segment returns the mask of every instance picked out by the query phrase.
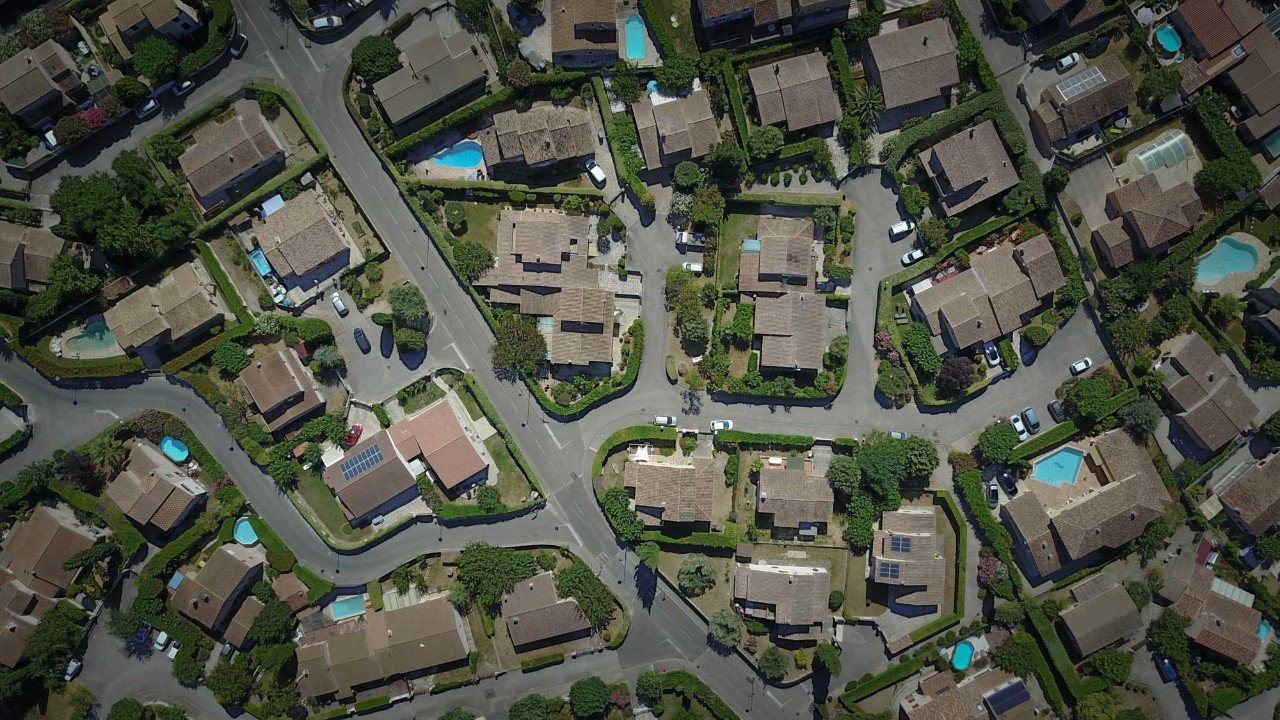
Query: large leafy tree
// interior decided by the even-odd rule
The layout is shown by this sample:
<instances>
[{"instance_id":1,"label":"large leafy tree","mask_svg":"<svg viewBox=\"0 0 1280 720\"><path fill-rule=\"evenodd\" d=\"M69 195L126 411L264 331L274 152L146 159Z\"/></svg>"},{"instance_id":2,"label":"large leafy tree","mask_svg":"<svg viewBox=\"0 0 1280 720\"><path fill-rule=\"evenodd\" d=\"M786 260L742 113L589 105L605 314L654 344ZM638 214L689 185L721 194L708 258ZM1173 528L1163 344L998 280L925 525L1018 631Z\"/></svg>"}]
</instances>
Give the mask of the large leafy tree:
<instances>
[{"instance_id":1,"label":"large leafy tree","mask_svg":"<svg viewBox=\"0 0 1280 720\"><path fill-rule=\"evenodd\" d=\"M1036 640L1030 635L1024 632L1018 632L1006 639L997 649L992 652L992 661L995 666L1019 677L1027 677L1034 671L1039 650L1036 646Z\"/></svg>"},{"instance_id":2,"label":"large leafy tree","mask_svg":"<svg viewBox=\"0 0 1280 720\"><path fill-rule=\"evenodd\" d=\"M833 645L828 643L822 643L814 651L814 668L824 670L831 677L839 677L842 673L842 664L839 649Z\"/></svg>"},{"instance_id":3,"label":"large leafy tree","mask_svg":"<svg viewBox=\"0 0 1280 720\"><path fill-rule=\"evenodd\" d=\"M421 327L429 321L429 314L424 296L416 285L406 284L392 288L388 294L388 300L393 315L397 322L406 325Z\"/></svg>"},{"instance_id":4,"label":"large leafy tree","mask_svg":"<svg viewBox=\"0 0 1280 720\"><path fill-rule=\"evenodd\" d=\"M766 159L778 151L784 143L784 137L782 132L778 127L771 125L766 125L753 130L749 136L748 147L752 159L758 161Z\"/></svg>"},{"instance_id":5,"label":"large leafy tree","mask_svg":"<svg viewBox=\"0 0 1280 720\"><path fill-rule=\"evenodd\" d=\"M145 720L148 716L146 708L139 702L132 698L124 698L114 703L110 709L107 716L107 720Z\"/></svg>"},{"instance_id":6,"label":"large leafy tree","mask_svg":"<svg viewBox=\"0 0 1280 720\"><path fill-rule=\"evenodd\" d=\"M945 394L954 395L964 391L973 383L976 365L971 359L961 356L953 355L943 360L936 381L938 389Z\"/></svg>"},{"instance_id":7,"label":"large leafy tree","mask_svg":"<svg viewBox=\"0 0 1280 720\"><path fill-rule=\"evenodd\" d=\"M28 662L32 676L42 679L46 688L56 688L62 684L62 678L70 655L81 639L81 628L65 614L56 610L46 613L37 626L27 644L24 655Z\"/></svg>"},{"instance_id":8,"label":"large leafy tree","mask_svg":"<svg viewBox=\"0 0 1280 720\"><path fill-rule=\"evenodd\" d=\"M111 87L113 92L122 105L126 107L134 107L142 103L150 94L150 90L147 86L131 76L124 76Z\"/></svg>"},{"instance_id":9,"label":"large leafy tree","mask_svg":"<svg viewBox=\"0 0 1280 720\"><path fill-rule=\"evenodd\" d=\"M513 549L493 545L483 542L474 542L467 545L458 560L458 578L467 588L472 599L478 604L486 608L495 607L515 583L533 576L536 570L535 560L530 556L518 553Z\"/></svg>"},{"instance_id":10,"label":"large leafy tree","mask_svg":"<svg viewBox=\"0 0 1280 720\"><path fill-rule=\"evenodd\" d=\"M716 179L725 184L736 184L747 170L747 161L744 151L734 142L730 140L724 140L714 146L705 159L705 165Z\"/></svg>"},{"instance_id":11,"label":"large leafy tree","mask_svg":"<svg viewBox=\"0 0 1280 720\"><path fill-rule=\"evenodd\" d=\"M50 199L51 206L59 215L63 224L71 228L78 236L88 239L96 235L102 227L112 222L119 214L124 203L119 189L111 176L104 172L98 172L85 176L71 175L63 177Z\"/></svg>"},{"instance_id":12,"label":"large leafy tree","mask_svg":"<svg viewBox=\"0 0 1280 720\"><path fill-rule=\"evenodd\" d=\"M1167 607L1147 628L1147 638L1156 653L1168 658L1176 664L1182 664L1190 661L1189 641L1184 631L1192 622Z\"/></svg>"},{"instance_id":13,"label":"large leafy tree","mask_svg":"<svg viewBox=\"0 0 1280 720\"><path fill-rule=\"evenodd\" d=\"M780 680L784 677L791 666L791 660L777 646L769 645L760 656L758 660L759 669L766 678L772 680Z\"/></svg>"},{"instance_id":14,"label":"large leafy tree","mask_svg":"<svg viewBox=\"0 0 1280 720\"><path fill-rule=\"evenodd\" d=\"M138 44L132 59L134 70L155 83L161 83L170 79L174 76L178 69L179 55L177 47L171 42L158 35L151 35Z\"/></svg>"},{"instance_id":15,"label":"large leafy tree","mask_svg":"<svg viewBox=\"0 0 1280 720\"><path fill-rule=\"evenodd\" d=\"M979 437L978 447L984 458L990 462L1001 463L1008 462L1011 457L1013 448L1018 444L1018 434L1008 423L1000 422L985 429Z\"/></svg>"},{"instance_id":16,"label":"large leafy tree","mask_svg":"<svg viewBox=\"0 0 1280 720\"><path fill-rule=\"evenodd\" d=\"M569 695L573 716L580 719L591 718L602 714L608 706L609 700L609 691L603 680L596 676L590 676L577 681L571 686Z\"/></svg>"},{"instance_id":17,"label":"large leafy tree","mask_svg":"<svg viewBox=\"0 0 1280 720\"><path fill-rule=\"evenodd\" d=\"M678 584L682 592L690 596L696 596L701 595L716 584L716 571L714 566L706 556L696 552L685 557L678 568Z\"/></svg>"},{"instance_id":18,"label":"large leafy tree","mask_svg":"<svg viewBox=\"0 0 1280 720\"><path fill-rule=\"evenodd\" d=\"M1089 656L1087 663L1091 672L1114 685L1122 684L1127 680L1135 654L1114 648L1106 648Z\"/></svg>"},{"instance_id":19,"label":"large leafy tree","mask_svg":"<svg viewBox=\"0 0 1280 720\"><path fill-rule=\"evenodd\" d=\"M509 314L498 318L494 344L492 348L492 361L495 367L525 376L530 376L537 372L545 360L547 349L545 337L538 330L535 321L531 317L514 314Z\"/></svg>"},{"instance_id":20,"label":"large leafy tree","mask_svg":"<svg viewBox=\"0 0 1280 720\"><path fill-rule=\"evenodd\" d=\"M548 720L550 713L546 698L539 694L534 693L526 696L513 703L508 712L508 720Z\"/></svg>"},{"instance_id":21,"label":"large leafy tree","mask_svg":"<svg viewBox=\"0 0 1280 720\"><path fill-rule=\"evenodd\" d=\"M834 457L828 467L827 477L833 489L844 497L849 498L859 489L861 481L861 470L855 457L839 455Z\"/></svg>"},{"instance_id":22,"label":"large leafy tree","mask_svg":"<svg viewBox=\"0 0 1280 720\"><path fill-rule=\"evenodd\" d=\"M693 60L682 55L673 55L663 58L663 65L655 71L655 77L660 88L669 94L681 94L689 89L697 75L697 63Z\"/></svg>"},{"instance_id":23,"label":"large leafy tree","mask_svg":"<svg viewBox=\"0 0 1280 720\"><path fill-rule=\"evenodd\" d=\"M1164 547L1173 530L1172 524L1165 517L1159 517L1149 523L1143 531L1134 541L1135 548L1143 560L1149 560L1155 557Z\"/></svg>"},{"instance_id":24,"label":"large leafy tree","mask_svg":"<svg viewBox=\"0 0 1280 720\"><path fill-rule=\"evenodd\" d=\"M219 704L235 707L242 707L248 700L253 690L254 682L251 672L249 655L241 653L233 660L222 659L206 677L203 682L214 694L215 698Z\"/></svg>"},{"instance_id":25,"label":"large leafy tree","mask_svg":"<svg viewBox=\"0 0 1280 720\"><path fill-rule=\"evenodd\" d=\"M483 273L493 267L494 261L494 256L484 245L471 241L463 241L456 245L453 250L455 267L459 273L469 281L473 281L480 277Z\"/></svg>"},{"instance_id":26,"label":"large leafy tree","mask_svg":"<svg viewBox=\"0 0 1280 720\"><path fill-rule=\"evenodd\" d=\"M1094 421L1101 419L1106 410L1113 395L1110 382L1105 378L1094 376L1081 380L1071 387L1066 396L1066 402L1068 409L1072 410L1087 420Z\"/></svg>"},{"instance_id":27,"label":"large leafy tree","mask_svg":"<svg viewBox=\"0 0 1280 720\"><path fill-rule=\"evenodd\" d=\"M901 441L905 447L906 459L906 475L910 478L928 478L938 466L941 461L936 447L925 438L910 434L905 440Z\"/></svg>"},{"instance_id":28,"label":"large leafy tree","mask_svg":"<svg viewBox=\"0 0 1280 720\"><path fill-rule=\"evenodd\" d=\"M660 548L655 541L646 541L639 544L634 550L639 561L643 566L651 571L656 571L658 567L660 559Z\"/></svg>"},{"instance_id":29,"label":"large leafy tree","mask_svg":"<svg viewBox=\"0 0 1280 720\"><path fill-rule=\"evenodd\" d=\"M1145 437L1154 433L1164 415L1158 405L1148 395L1142 395L1120 409L1117 414L1122 423L1135 434Z\"/></svg>"},{"instance_id":30,"label":"large leafy tree","mask_svg":"<svg viewBox=\"0 0 1280 720\"><path fill-rule=\"evenodd\" d=\"M352 50L352 68L369 82L376 82L390 75L400 68L399 49L393 40L383 35L369 35L361 39Z\"/></svg>"},{"instance_id":31,"label":"large leafy tree","mask_svg":"<svg viewBox=\"0 0 1280 720\"><path fill-rule=\"evenodd\" d=\"M116 177L117 187L129 201L138 207L147 210L155 208L161 204L163 197L156 184L156 178L148 161L139 152L130 150L123 152L112 161L112 169Z\"/></svg>"},{"instance_id":32,"label":"large leafy tree","mask_svg":"<svg viewBox=\"0 0 1280 720\"><path fill-rule=\"evenodd\" d=\"M868 435L859 449L858 458L864 477L864 487L877 509L883 511L896 509L900 503L900 485L906 476L907 466L907 449L904 443L882 433L874 432Z\"/></svg>"},{"instance_id":33,"label":"large leafy tree","mask_svg":"<svg viewBox=\"0 0 1280 720\"><path fill-rule=\"evenodd\" d=\"M648 670L641 673L638 678L636 684L636 694L641 698L650 701L656 701L660 700L665 689L665 684L661 676L658 672Z\"/></svg>"},{"instance_id":34,"label":"large leafy tree","mask_svg":"<svg viewBox=\"0 0 1280 720\"><path fill-rule=\"evenodd\" d=\"M273 596L266 603L263 609L250 627L248 637L254 641L266 644L278 644L287 642L291 638L294 625L294 617L289 606Z\"/></svg>"},{"instance_id":35,"label":"large leafy tree","mask_svg":"<svg viewBox=\"0 0 1280 720\"><path fill-rule=\"evenodd\" d=\"M722 608L714 612L709 618L709 635L715 643L725 648L735 648L741 641L744 625L739 616L730 610Z\"/></svg>"},{"instance_id":36,"label":"large leafy tree","mask_svg":"<svg viewBox=\"0 0 1280 720\"><path fill-rule=\"evenodd\" d=\"M38 139L19 122L17 118L0 107L0 157L10 159L22 156L38 144Z\"/></svg>"}]
</instances>

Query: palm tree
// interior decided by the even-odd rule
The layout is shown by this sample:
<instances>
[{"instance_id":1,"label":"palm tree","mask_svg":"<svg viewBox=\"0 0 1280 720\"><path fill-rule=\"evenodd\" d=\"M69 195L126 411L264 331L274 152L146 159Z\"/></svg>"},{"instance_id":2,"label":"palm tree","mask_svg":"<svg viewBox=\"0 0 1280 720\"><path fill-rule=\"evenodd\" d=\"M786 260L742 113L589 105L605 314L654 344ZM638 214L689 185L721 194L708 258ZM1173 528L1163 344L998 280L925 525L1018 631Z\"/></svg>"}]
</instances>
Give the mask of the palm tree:
<instances>
[{"instance_id":1,"label":"palm tree","mask_svg":"<svg viewBox=\"0 0 1280 720\"><path fill-rule=\"evenodd\" d=\"M91 460L100 467L115 469L123 463L125 456L125 451L121 442L113 436L103 436L97 438L86 447L86 451Z\"/></svg>"},{"instance_id":2,"label":"palm tree","mask_svg":"<svg viewBox=\"0 0 1280 720\"><path fill-rule=\"evenodd\" d=\"M884 100L880 89L874 85L864 85L854 89L851 109L854 115L867 127L875 124L884 108Z\"/></svg>"}]
</instances>

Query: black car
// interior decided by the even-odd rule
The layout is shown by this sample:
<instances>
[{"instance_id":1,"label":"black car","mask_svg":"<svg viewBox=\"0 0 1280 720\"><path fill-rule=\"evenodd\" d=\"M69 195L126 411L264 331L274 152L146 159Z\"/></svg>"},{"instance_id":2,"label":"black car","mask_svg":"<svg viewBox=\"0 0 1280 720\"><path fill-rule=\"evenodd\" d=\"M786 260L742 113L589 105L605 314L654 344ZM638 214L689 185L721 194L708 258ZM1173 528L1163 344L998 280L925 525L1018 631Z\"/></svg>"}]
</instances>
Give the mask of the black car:
<instances>
[{"instance_id":1,"label":"black car","mask_svg":"<svg viewBox=\"0 0 1280 720\"><path fill-rule=\"evenodd\" d=\"M243 56L247 48L248 40L247 36L243 34L237 34L230 44L230 53L233 58L239 58Z\"/></svg>"},{"instance_id":2,"label":"black car","mask_svg":"<svg viewBox=\"0 0 1280 720\"><path fill-rule=\"evenodd\" d=\"M133 644L139 647L143 647L147 645L150 638L152 627L149 622L143 621L133 637Z\"/></svg>"},{"instance_id":3,"label":"black car","mask_svg":"<svg viewBox=\"0 0 1280 720\"><path fill-rule=\"evenodd\" d=\"M1048 410L1055 421L1060 423L1066 421L1066 416L1065 411L1062 405L1057 399L1048 403Z\"/></svg>"},{"instance_id":4,"label":"black car","mask_svg":"<svg viewBox=\"0 0 1280 720\"><path fill-rule=\"evenodd\" d=\"M371 351L371 345L363 329L359 327L354 329L353 334L355 341L362 353L367 354Z\"/></svg>"}]
</instances>

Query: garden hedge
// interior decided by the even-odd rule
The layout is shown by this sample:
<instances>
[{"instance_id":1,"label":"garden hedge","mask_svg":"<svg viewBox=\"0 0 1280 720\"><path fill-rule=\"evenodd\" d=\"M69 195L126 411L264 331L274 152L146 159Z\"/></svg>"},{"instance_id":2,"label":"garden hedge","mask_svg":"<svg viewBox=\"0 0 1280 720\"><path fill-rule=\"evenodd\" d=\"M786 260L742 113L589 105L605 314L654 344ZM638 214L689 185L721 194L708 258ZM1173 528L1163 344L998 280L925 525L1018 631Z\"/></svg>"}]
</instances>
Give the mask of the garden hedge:
<instances>
[{"instance_id":1,"label":"garden hedge","mask_svg":"<svg viewBox=\"0 0 1280 720\"><path fill-rule=\"evenodd\" d=\"M1038 604L1026 602L1025 606L1027 619L1041 645L1047 652L1056 674L1063 682L1073 703L1082 699L1085 695L1079 676L1064 645L1053 626Z\"/></svg>"},{"instance_id":2,"label":"garden hedge","mask_svg":"<svg viewBox=\"0 0 1280 720\"><path fill-rule=\"evenodd\" d=\"M653 38L661 57L667 58L679 55L671 39L666 27L667 21L657 10L652 0L639 0L638 7Z\"/></svg>"},{"instance_id":3,"label":"garden hedge","mask_svg":"<svg viewBox=\"0 0 1280 720\"><path fill-rule=\"evenodd\" d=\"M354 705L354 711L358 714L383 708L391 705L391 700L390 695L381 695L356 702Z\"/></svg>"},{"instance_id":4,"label":"garden hedge","mask_svg":"<svg viewBox=\"0 0 1280 720\"><path fill-rule=\"evenodd\" d=\"M664 671L660 676L663 682L664 691L673 693L698 702L711 714L713 720L739 720L739 716L713 691L706 684L693 674L685 670Z\"/></svg>"},{"instance_id":5,"label":"garden hedge","mask_svg":"<svg viewBox=\"0 0 1280 720\"><path fill-rule=\"evenodd\" d=\"M288 572L296 566L296 558L293 553L269 525L260 517L256 515L248 515L250 524L267 551L267 561L276 570L280 572Z\"/></svg>"},{"instance_id":6,"label":"garden hedge","mask_svg":"<svg viewBox=\"0 0 1280 720\"><path fill-rule=\"evenodd\" d=\"M725 90L729 100L735 128L738 135L739 144L745 148L748 142L750 130L749 120L746 113L734 65L726 62L721 68L725 85Z\"/></svg>"},{"instance_id":7,"label":"garden hedge","mask_svg":"<svg viewBox=\"0 0 1280 720\"><path fill-rule=\"evenodd\" d=\"M6 438L0 441L0 458L5 457L12 451L24 442L31 435L31 428L28 426L16 431Z\"/></svg>"},{"instance_id":8,"label":"garden hedge","mask_svg":"<svg viewBox=\"0 0 1280 720\"><path fill-rule=\"evenodd\" d=\"M39 227L41 223L43 214L40 209L31 204L6 198L0 198L0 219L13 223L35 227Z\"/></svg>"},{"instance_id":9,"label":"garden hedge","mask_svg":"<svg viewBox=\"0 0 1280 720\"><path fill-rule=\"evenodd\" d=\"M1074 420L1068 420L1059 424L1047 431L1031 439L1020 444L1014 448L1011 458L1015 460L1028 458L1036 455L1071 439L1083 431ZM1105 419L1135 399L1139 396L1139 391L1135 388L1130 387L1109 400L1103 413L1099 420Z\"/></svg>"},{"instance_id":10,"label":"garden hedge","mask_svg":"<svg viewBox=\"0 0 1280 720\"><path fill-rule=\"evenodd\" d=\"M1048 48L1041 54L1043 58L1056 59L1076 50L1083 48L1101 37L1110 35L1130 25L1130 21L1127 15L1122 15L1104 22L1093 29L1073 36Z\"/></svg>"},{"instance_id":11,"label":"garden hedge","mask_svg":"<svg viewBox=\"0 0 1280 720\"><path fill-rule=\"evenodd\" d=\"M839 696L840 703L847 709L851 711L858 711L855 703L910 677L923 668L925 664L923 658L905 658L896 665L877 675L848 683L844 693Z\"/></svg>"},{"instance_id":12,"label":"garden hedge","mask_svg":"<svg viewBox=\"0 0 1280 720\"><path fill-rule=\"evenodd\" d=\"M714 439L717 445L735 445L741 447L774 449L781 448L794 448L807 450L814 445L814 437L792 434L757 433L735 430L726 430L716 433Z\"/></svg>"},{"instance_id":13,"label":"garden hedge","mask_svg":"<svg viewBox=\"0 0 1280 720\"><path fill-rule=\"evenodd\" d=\"M522 671L527 672L554 665L562 664L564 661L564 657L563 653L555 653L526 659L521 661L521 667Z\"/></svg>"},{"instance_id":14,"label":"garden hedge","mask_svg":"<svg viewBox=\"0 0 1280 720\"><path fill-rule=\"evenodd\" d=\"M848 53L845 36L840 30L835 30L831 38L831 60L843 102L843 108L847 111L850 106L856 85L852 72L852 63Z\"/></svg>"},{"instance_id":15,"label":"garden hedge","mask_svg":"<svg viewBox=\"0 0 1280 720\"><path fill-rule=\"evenodd\" d=\"M48 349L51 336L46 336L33 345L10 343L11 348L38 371L47 377L76 378L96 378L115 377L143 372L145 368L143 361L136 357L121 356L83 360L66 358L53 355Z\"/></svg>"},{"instance_id":16,"label":"garden hedge","mask_svg":"<svg viewBox=\"0 0 1280 720\"><path fill-rule=\"evenodd\" d=\"M843 197L837 193L778 193L756 192L744 192L732 195L726 198L727 205L739 204L762 205L772 205L796 207L828 207L837 208L843 203Z\"/></svg>"},{"instance_id":17,"label":"garden hedge","mask_svg":"<svg viewBox=\"0 0 1280 720\"><path fill-rule=\"evenodd\" d=\"M921 122L900 132L885 142L880 153L882 164L891 171L896 170L916 145L953 127L959 126L985 112L989 112L1004 104L1007 109L1007 101L999 91L990 91L979 95L957 106L933 115Z\"/></svg>"},{"instance_id":18,"label":"garden hedge","mask_svg":"<svg viewBox=\"0 0 1280 720\"><path fill-rule=\"evenodd\" d=\"M673 428L642 425L620 429L611 434L601 445L597 451L593 463L593 478L602 477L603 465L608 456L620 447L637 441L644 440L667 442L674 444L677 438L677 431Z\"/></svg>"}]
</instances>

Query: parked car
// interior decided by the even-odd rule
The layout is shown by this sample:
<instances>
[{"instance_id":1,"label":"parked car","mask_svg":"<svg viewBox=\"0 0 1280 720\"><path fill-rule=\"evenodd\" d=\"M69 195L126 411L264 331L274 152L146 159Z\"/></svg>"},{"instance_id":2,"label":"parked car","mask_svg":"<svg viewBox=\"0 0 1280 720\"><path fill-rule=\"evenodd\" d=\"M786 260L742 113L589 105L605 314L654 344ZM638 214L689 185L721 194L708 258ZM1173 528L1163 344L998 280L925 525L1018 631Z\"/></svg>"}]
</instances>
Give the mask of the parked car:
<instances>
[{"instance_id":1,"label":"parked car","mask_svg":"<svg viewBox=\"0 0 1280 720\"><path fill-rule=\"evenodd\" d=\"M1161 678L1166 683L1175 681L1178 677L1176 669L1168 658L1157 655L1153 655L1153 660Z\"/></svg>"},{"instance_id":2,"label":"parked car","mask_svg":"<svg viewBox=\"0 0 1280 720\"><path fill-rule=\"evenodd\" d=\"M160 652L165 650L169 642L169 637L166 631L162 630L156 638L152 646L155 651Z\"/></svg>"},{"instance_id":3,"label":"parked car","mask_svg":"<svg viewBox=\"0 0 1280 720\"><path fill-rule=\"evenodd\" d=\"M1092 366L1092 360L1088 356L1077 361L1070 366L1070 370L1073 375L1079 375L1089 370Z\"/></svg>"},{"instance_id":4,"label":"parked car","mask_svg":"<svg viewBox=\"0 0 1280 720\"><path fill-rule=\"evenodd\" d=\"M138 119L145 119L159 112L160 108L158 100L154 98L149 98L135 110L135 114Z\"/></svg>"},{"instance_id":5,"label":"parked car","mask_svg":"<svg viewBox=\"0 0 1280 720\"><path fill-rule=\"evenodd\" d=\"M592 182L598 186L603 186L606 182L606 176L602 168L593 159L589 159L584 162L584 167Z\"/></svg>"},{"instance_id":6,"label":"parked car","mask_svg":"<svg viewBox=\"0 0 1280 720\"><path fill-rule=\"evenodd\" d=\"M196 84L193 80L186 79L176 82L172 89L173 94L178 97L181 97L191 92L195 88Z\"/></svg>"},{"instance_id":7,"label":"parked car","mask_svg":"<svg viewBox=\"0 0 1280 720\"><path fill-rule=\"evenodd\" d=\"M897 440L904 440L908 437L907 433L902 431L898 431L894 430L889 432L890 437Z\"/></svg>"},{"instance_id":8,"label":"parked car","mask_svg":"<svg viewBox=\"0 0 1280 720\"><path fill-rule=\"evenodd\" d=\"M1021 415L1025 422L1027 427L1031 434L1037 434L1041 428L1041 424L1033 408L1027 407L1022 410Z\"/></svg>"},{"instance_id":9,"label":"parked car","mask_svg":"<svg viewBox=\"0 0 1280 720\"><path fill-rule=\"evenodd\" d=\"M1000 485L1005 491L1006 495L1013 496L1018 493L1016 478L1011 473L1005 472L996 477Z\"/></svg>"},{"instance_id":10,"label":"parked car","mask_svg":"<svg viewBox=\"0 0 1280 720\"><path fill-rule=\"evenodd\" d=\"M1008 418L1011 425L1017 434L1019 441L1024 441L1028 439L1029 434L1020 416L1018 415L1013 415Z\"/></svg>"},{"instance_id":11,"label":"parked car","mask_svg":"<svg viewBox=\"0 0 1280 720\"><path fill-rule=\"evenodd\" d=\"M712 432L716 432L724 430L732 430L734 426L732 420L720 420L711 422L711 428Z\"/></svg>"},{"instance_id":12,"label":"parked car","mask_svg":"<svg viewBox=\"0 0 1280 720\"><path fill-rule=\"evenodd\" d=\"M987 491L987 500L989 508L994 509L999 505L999 486L995 481L991 481L988 486Z\"/></svg>"},{"instance_id":13,"label":"parked car","mask_svg":"<svg viewBox=\"0 0 1280 720\"><path fill-rule=\"evenodd\" d=\"M235 36L230 45L229 51L232 57L238 59L243 57L247 48L248 40L246 34L240 33Z\"/></svg>"},{"instance_id":14,"label":"parked car","mask_svg":"<svg viewBox=\"0 0 1280 720\"><path fill-rule=\"evenodd\" d=\"M367 354L371 351L371 344L366 335L365 331L362 328L358 327L353 330L353 337L358 347L362 353Z\"/></svg>"},{"instance_id":15,"label":"parked car","mask_svg":"<svg viewBox=\"0 0 1280 720\"><path fill-rule=\"evenodd\" d=\"M678 248L687 248L689 247L700 248L705 246L705 237L702 233L698 233L687 231L678 231L675 236L675 243Z\"/></svg>"},{"instance_id":16,"label":"parked car","mask_svg":"<svg viewBox=\"0 0 1280 720\"><path fill-rule=\"evenodd\" d=\"M334 290L331 295L331 300L332 304L339 316L344 317L350 312L345 305L338 291Z\"/></svg>"},{"instance_id":17,"label":"parked car","mask_svg":"<svg viewBox=\"0 0 1280 720\"><path fill-rule=\"evenodd\" d=\"M994 368L999 366L1001 362L1000 354L998 348L994 342L988 342L984 344L984 355L989 366Z\"/></svg>"},{"instance_id":18,"label":"parked car","mask_svg":"<svg viewBox=\"0 0 1280 720\"><path fill-rule=\"evenodd\" d=\"M1060 401L1055 399L1048 404L1048 409L1050 414L1056 422L1060 423L1066 421L1066 415L1065 410Z\"/></svg>"},{"instance_id":19,"label":"parked car","mask_svg":"<svg viewBox=\"0 0 1280 720\"><path fill-rule=\"evenodd\" d=\"M171 660L175 660L182 647L182 643L178 640L176 638L172 643L168 652L166 655Z\"/></svg>"},{"instance_id":20,"label":"parked car","mask_svg":"<svg viewBox=\"0 0 1280 720\"><path fill-rule=\"evenodd\" d=\"M662 427L675 427L677 423L676 417L670 416L662 416L660 415L655 417L654 421L654 425Z\"/></svg>"},{"instance_id":21,"label":"parked car","mask_svg":"<svg viewBox=\"0 0 1280 720\"><path fill-rule=\"evenodd\" d=\"M327 15L312 19L313 28L319 30L331 30L342 26L343 22L342 18L336 15Z\"/></svg>"},{"instance_id":22,"label":"parked car","mask_svg":"<svg viewBox=\"0 0 1280 720\"><path fill-rule=\"evenodd\" d=\"M72 658L69 662L64 674L64 682L69 682L75 678L78 675L82 668L83 664L81 660Z\"/></svg>"},{"instance_id":23,"label":"parked car","mask_svg":"<svg viewBox=\"0 0 1280 720\"><path fill-rule=\"evenodd\" d=\"M699 276L703 271L703 264L698 262L683 262L682 268Z\"/></svg>"},{"instance_id":24,"label":"parked car","mask_svg":"<svg viewBox=\"0 0 1280 720\"><path fill-rule=\"evenodd\" d=\"M513 26L526 31L531 28L533 24L530 16L518 7L514 2L507 3L507 10Z\"/></svg>"},{"instance_id":25,"label":"parked car","mask_svg":"<svg viewBox=\"0 0 1280 720\"><path fill-rule=\"evenodd\" d=\"M140 647L145 646L145 645L149 638L152 628L149 622L143 621L136 632L133 638L133 643Z\"/></svg>"},{"instance_id":26,"label":"parked car","mask_svg":"<svg viewBox=\"0 0 1280 720\"><path fill-rule=\"evenodd\" d=\"M907 219L899 222L890 227L889 234L891 240L902 236L910 232L916 228L916 222L912 219Z\"/></svg>"},{"instance_id":27,"label":"parked car","mask_svg":"<svg viewBox=\"0 0 1280 720\"><path fill-rule=\"evenodd\" d=\"M352 424L349 429L346 438L346 443L348 447L355 445L358 441L363 431L363 426L359 424Z\"/></svg>"},{"instance_id":28,"label":"parked car","mask_svg":"<svg viewBox=\"0 0 1280 720\"><path fill-rule=\"evenodd\" d=\"M41 140L46 149L52 152L58 149L59 145L54 132L54 125L48 124L41 129L42 136Z\"/></svg>"},{"instance_id":29,"label":"parked car","mask_svg":"<svg viewBox=\"0 0 1280 720\"><path fill-rule=\"evenodd\" d=\"M924 250L920 248L916 248L903 255L901 259L902 266L908 266L924 258L925 254Z\"/></svg>"},{"instance_id":30,"label":"parked car","mask_svg":"<svg viewBox=\"0 0 1280 720\"><path fill-rule=\"evenodd\" d=\"M1059 59L1056 63L1057 70L1060 72L1067 70L1079 63L1082 58L1079 52L1073 52Z\"/></svg>"}]
</instances>

